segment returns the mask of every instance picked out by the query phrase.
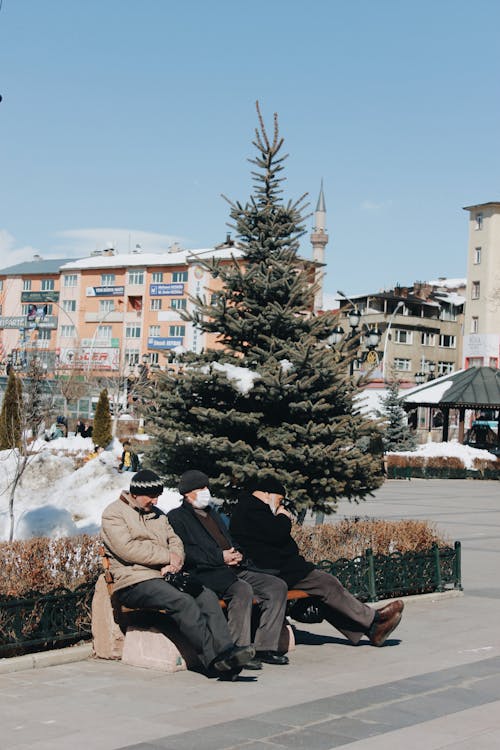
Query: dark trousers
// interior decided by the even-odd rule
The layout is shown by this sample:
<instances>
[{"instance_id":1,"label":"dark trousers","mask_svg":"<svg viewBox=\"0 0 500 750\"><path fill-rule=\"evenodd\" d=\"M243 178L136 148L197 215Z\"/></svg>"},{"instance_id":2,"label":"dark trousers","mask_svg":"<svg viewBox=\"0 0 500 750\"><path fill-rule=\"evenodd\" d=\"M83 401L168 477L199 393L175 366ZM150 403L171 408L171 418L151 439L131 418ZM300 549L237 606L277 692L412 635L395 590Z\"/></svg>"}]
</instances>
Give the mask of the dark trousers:
<instances>
[{"instance_id":1,"label":"dark trousers","mask_svg":"<svg viewBox=\"0 0 500 750\"><path fill-rule=\"evenodd\" d=\"M185 637L190 641L204 667L209 667L214 658L233 645L230 632L216 594L211 590L204 588L201 594L195 598L179 591L161 577L141 582L117 592L117 597L122 604L131 608L166 609Z\"/></svg>"},{"instance_id":2,"label":"dark trousers","mask_svg":"<svg viewBox=\"0 0 500 750\"><path fill-rule=\"evenodd\" d=\"M353 644L357 645L372 623L375 615L375 610L357 599L346 589L342 585L336 577L320 570L313 570L301 580L294 584L293 588L304 590L311 595L319 598L325 606L325 619L348 638Z\"/></svg>"},{"instance_id":3,"label":"dark trousers","mask_svg":"<svg viewBox=\"0 0 500 750\"><path fill-rule=\"evenodd\" d=\"M243 646L251 643L252 602L254 598L260 606L260 616L258 626L254 638L254 643L256 650L277 650L281 631L285 617L287 586L283 580L272 575L247 570L243 570L238 573L238 579L224 593L222 598L227 602L228 623L231 635L236 645Z\"/></svg>"}]
</instances>

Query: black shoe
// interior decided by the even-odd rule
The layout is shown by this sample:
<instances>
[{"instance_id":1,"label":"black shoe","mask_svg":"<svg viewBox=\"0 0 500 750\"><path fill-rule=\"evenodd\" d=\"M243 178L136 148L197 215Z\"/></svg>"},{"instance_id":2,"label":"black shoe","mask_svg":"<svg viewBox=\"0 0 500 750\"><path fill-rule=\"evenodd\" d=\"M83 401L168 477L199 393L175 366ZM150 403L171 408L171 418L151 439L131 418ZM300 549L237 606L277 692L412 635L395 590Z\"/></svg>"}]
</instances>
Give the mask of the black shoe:
<instances>
[{"instance_id":1,"label":"black shoe","mask_svg":"<svg viewBox=\"0 0 500 750\"><path fill-rule=\"evenodd\" d=\"M238 677L243 668L240 667L238 668L220 672L218 674L218 679L221 681L229 681L233 682L238 681Z\"/></svg>"},{"instance_id":2,"label":"black shoe","mask_svg":"<svg viewBox=\"0 0 500 750\"><path fill-rule=\"evenodd\" d=\"M252 645L240 647L234 646L224 652L214 659L212 666L218 671L221 672L233 670L242 667L254 658L255 654L255 649Z\"/></svg>"},{"instance_id":3,"label":"black shoe","mask_svg":"<svg viewBox=\"0 0 500 750\"><path fill-rule=\"evenodd\" d=\"M257 658L262 662L267 664L282 665L286 665L290 663L288 657L275 651L267 650L263 651L257 651L256 654Z\"/></svg>"},{"instance_id":4,"label":"black shoe","mask_svg":"<svg viewBox=\"0 0 500 750\"><path fill-rule=\"evenodd\" d=\"M254 670L261 670L262 668L262 661L256 657L255 657L245 664L243 665L243 669Z\"/></svg>"}]
</instances>

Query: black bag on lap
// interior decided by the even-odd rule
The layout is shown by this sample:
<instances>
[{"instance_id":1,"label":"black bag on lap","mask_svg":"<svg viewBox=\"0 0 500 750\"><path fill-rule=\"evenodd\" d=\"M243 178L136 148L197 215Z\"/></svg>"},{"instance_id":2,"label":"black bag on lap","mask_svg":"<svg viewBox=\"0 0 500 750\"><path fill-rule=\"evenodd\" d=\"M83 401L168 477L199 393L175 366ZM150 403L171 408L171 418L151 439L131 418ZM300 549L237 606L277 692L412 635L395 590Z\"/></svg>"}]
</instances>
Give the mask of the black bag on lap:
<instances>
[{"instance_id":1,"label":"black bag on lap","mask_svg":"<svg viewBox=\"0 0 500 750\"><path fill-rule=\"evenodd\" d=\"M185 572L181 572L177 573L166 573L164 577L165 581L183 593L185 593L195 598L201 594L203 590L203 586L199 580Z\"/></svg>"}]
</instances>

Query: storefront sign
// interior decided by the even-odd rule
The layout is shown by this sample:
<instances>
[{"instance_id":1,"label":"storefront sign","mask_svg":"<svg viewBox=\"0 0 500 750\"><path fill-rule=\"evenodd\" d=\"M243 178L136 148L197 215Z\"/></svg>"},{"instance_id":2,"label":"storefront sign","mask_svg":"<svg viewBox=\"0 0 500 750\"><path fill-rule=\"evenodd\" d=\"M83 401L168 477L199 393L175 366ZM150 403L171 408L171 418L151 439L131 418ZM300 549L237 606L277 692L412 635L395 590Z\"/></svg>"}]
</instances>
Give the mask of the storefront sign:
<instances>
[{"instance_id":1,"label":"storefront sign","mask_svg":"<svg viewBox=\"0 0 500 750\"><path fill-rule=\"evenodd\" d=\"M27 291L21 293L21 302L25 303L48 302L58 302L59 298L59 291Z\"/></svg>"},{"instance_id":2,"label":"storefront sign","mask_svg":"<svg viewBox=\"0 0 500 750\"><path fill-rule=\"evenodd\" d=\"M98 286L96 287L86 287L86 297L105 296L124 296L124 286Z\"/></svg>"},{"instance_id":3,"label":"storefront sign","mask_svg":"<svg viewBox=\"0 0 500 750\"><path fill-rule=\"evenodd\" d=\"M93 348L68 349L61 349L59 353L59 367L66 368L72 368L82 370L111 370L115 371L119 369L120 361L120 351L116 348Z\"/></svg>"},{"instance_id":4,"label":"storefront sign","mask_svg":"<svg viewBox=\"0 0 500 750\"><path fill-rule=\"evenodd\" d=\"M150 296L182 296L184 293L184 283L171 283L169 284L155 283L150 285Z\"/></svg>"},{"instance_id":5,"label":"storefront sign","mask_svg":"<svg viewBox=\"0 0 500 750\"><path fill-rule=\"evenodd\" d=\"M147 345L149 349L172 349L178 346L183 344L183 337L149 337Z\"/></svg>"}]
</instances>

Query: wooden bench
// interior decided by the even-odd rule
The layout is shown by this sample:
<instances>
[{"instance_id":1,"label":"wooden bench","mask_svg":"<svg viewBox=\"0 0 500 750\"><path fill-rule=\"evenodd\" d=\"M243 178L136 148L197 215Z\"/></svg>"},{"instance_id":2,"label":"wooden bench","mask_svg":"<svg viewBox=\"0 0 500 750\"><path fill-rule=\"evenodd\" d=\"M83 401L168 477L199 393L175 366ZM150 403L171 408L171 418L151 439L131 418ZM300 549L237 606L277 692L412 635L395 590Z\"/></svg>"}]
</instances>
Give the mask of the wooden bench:
<instances>
[{"instance_id":1,"label":"wooden bench","mask_svg":"<svg viewBox=\"0 0 500 750\"><path fill-rule=\"evenodd\" d=\"M158 669L168 672L180 671L196 665L197 659L191 646L168 615L168 610L146 609L132 609L120 604L113 590L113 578L110 567L110 561L103 544L99 548L104 572L98 579L92 603L92 627L94 654L97 658L112 659L119 659L130 665ZM294 633L290 625L285 620L280 639L279 650L285 652L295 649ZM288 591L287 600L293 601L310 597L305 591L293 589ZM219 602L222 609L227 609L226 602L220 598Z\"/></svg>"}]
</instances>

